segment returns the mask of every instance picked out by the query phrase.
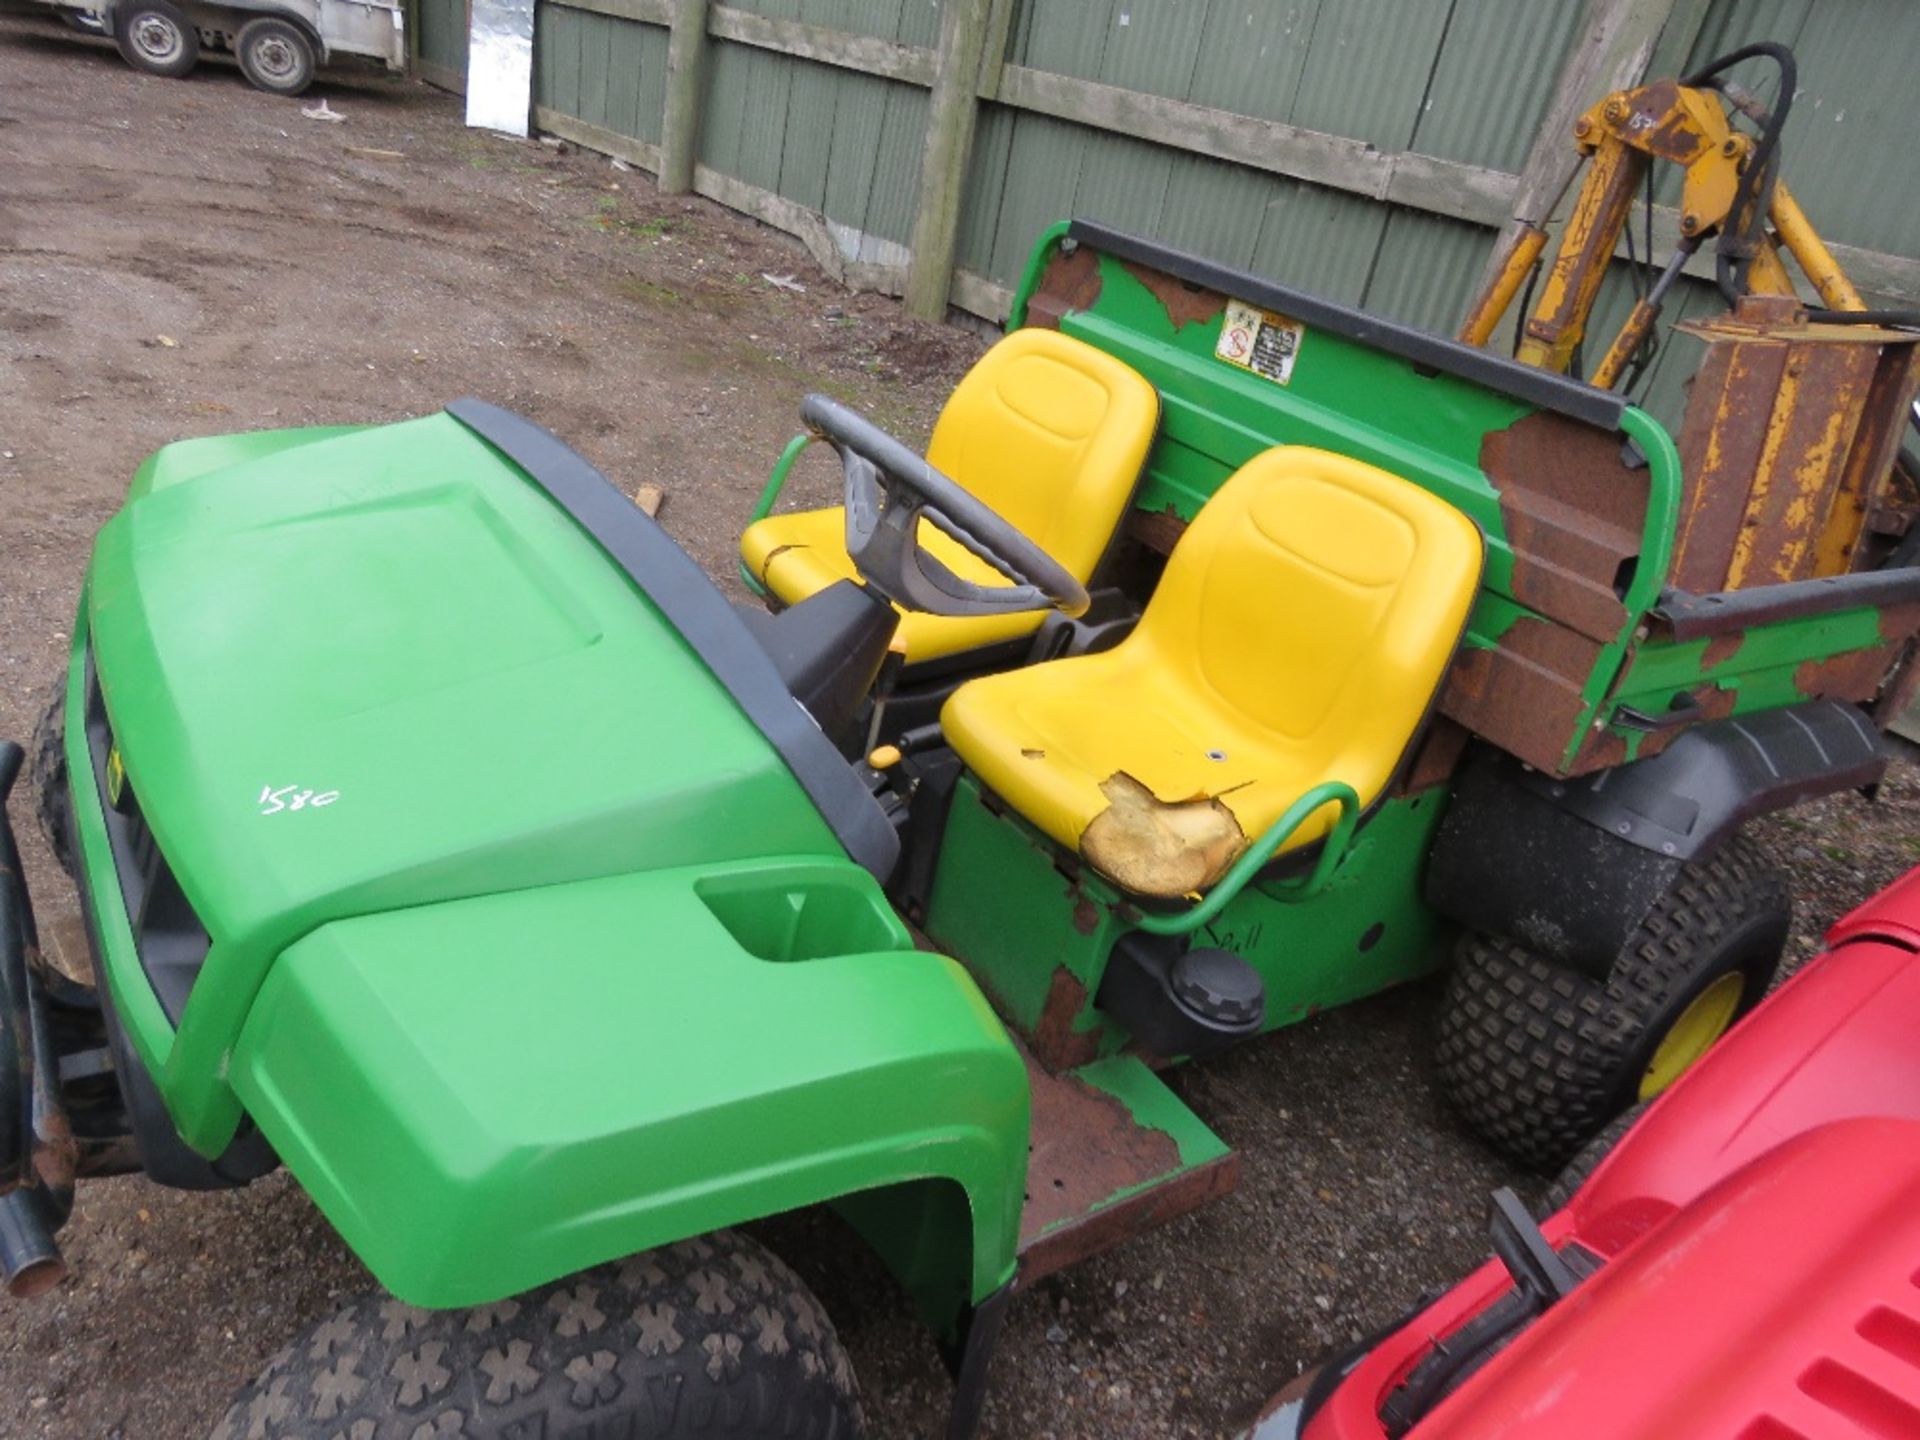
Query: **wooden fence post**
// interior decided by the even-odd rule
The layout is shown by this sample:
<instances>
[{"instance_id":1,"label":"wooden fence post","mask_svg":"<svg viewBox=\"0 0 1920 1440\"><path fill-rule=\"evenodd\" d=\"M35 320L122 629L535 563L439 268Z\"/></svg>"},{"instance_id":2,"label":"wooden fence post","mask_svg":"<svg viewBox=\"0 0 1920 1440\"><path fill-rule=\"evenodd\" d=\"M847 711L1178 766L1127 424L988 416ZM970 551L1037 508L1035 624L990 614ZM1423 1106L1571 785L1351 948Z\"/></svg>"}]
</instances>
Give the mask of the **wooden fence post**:
<instances>
[{"instance_id":1,"label":"wooden fence post","mask_svg":"<svg viewBox=\"0 0 1920 1440\"><path fill-rule=\"evenodd\" d=\"M982 60L995 9L992 0L944 0L935 76L932 88L918 202L911 240L911 255L904 296L906 312L917 318L935 320L945 318L956 248L958 225L977 115Z\"/></svg>"},{"instance_id":2,"label":"wooden fence post","mask_svg":"<svg viewBox=\"0 0 1920 1440\"><path fill-rule=\"evenodd\" d=\"M660 166L657 177L658 190L666 195L684 193L691 190L698 145L703 70L708 41L709 0L671 0L669 49Z\"/></svg>"},{"instance_id":3,"label":"wooden fence post","mask_svg":"<svg viewBox=\"0 0 1920 1440\"><path fill-rule=\"evenodd\" d=\"M1581 163L1570 133L1574 119L1611 91L1637 84L1676 10L1696 32L1705 10L1704 0L1588 0L1585 23L1558 75L1556 87L1519 177L1510 220L1502 229L1483 269L1475 294L1483 292L1502 268L1508 253L1528 227L1547 225L1554 207ZM1510 312L1505 326L1525 320Z\"/></svg>"}]
</instances>

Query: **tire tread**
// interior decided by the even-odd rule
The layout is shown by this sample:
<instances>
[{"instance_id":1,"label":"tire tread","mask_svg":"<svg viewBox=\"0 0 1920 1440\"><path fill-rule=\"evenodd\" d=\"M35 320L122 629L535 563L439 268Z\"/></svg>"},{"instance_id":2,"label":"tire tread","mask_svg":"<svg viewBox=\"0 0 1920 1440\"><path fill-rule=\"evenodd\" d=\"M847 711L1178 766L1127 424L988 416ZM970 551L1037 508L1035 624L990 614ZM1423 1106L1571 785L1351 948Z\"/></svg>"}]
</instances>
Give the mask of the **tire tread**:
<instances>
[{"instance_id":1,"label":"tire tread","mask_svg":"<svg viewBox=\"0 0 1920 1440\"><path fill-rule=\"evenodd\" d=\"M425 1311L384 1296L364 1297L303 1331L241 1392L212 1434L212 1440L514 1440L679 1440L699 1436L711 1440L859 1440L863 1430L851 1366L824 1311L792 1271L755 1241L736 1232L718 1232L567 1277L511 1299L459 1311Z\"/></svg>"},{"instance_id":2,"label":"tire tread","mask_svg":"<svg viewBox=\"0 0 1920 1440\"><path fill-rule=\"evenodd\" d=\"M1495 1150L1529 1168L1549 1173L1567 1162L1635 1098L1636 1060L1664 1006L1696 984L1724 938L1754 915L1774 916L1783 941L1791 904L1786 884L1747 836L1737 834L1707 858L1687 863L1650 910L1602 984L1503 938L1469 934L1459 946L1443 1005L1435 1054L1441 1087L1456 1110ZM1751 977L1741 1010L1757 1002L1772 971Z\"/></svg>"}]
</instances>

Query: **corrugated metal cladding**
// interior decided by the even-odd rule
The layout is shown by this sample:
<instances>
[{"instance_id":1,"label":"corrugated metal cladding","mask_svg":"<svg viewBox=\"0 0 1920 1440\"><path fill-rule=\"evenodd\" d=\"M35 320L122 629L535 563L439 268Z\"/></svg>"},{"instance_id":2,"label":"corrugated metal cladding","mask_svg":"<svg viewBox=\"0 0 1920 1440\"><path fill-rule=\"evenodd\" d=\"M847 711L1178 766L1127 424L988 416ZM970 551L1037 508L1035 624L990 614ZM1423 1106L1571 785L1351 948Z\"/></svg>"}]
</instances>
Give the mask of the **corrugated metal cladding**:
<instances>
[{"instance_id":1,"label":"corrugated metal cladding","mask_svg":"<svg viewBox=\"0 0 1920 1440\"><path fill-rule=\"evenodd\" d=\"M1586 7L1574 0L1022 0L1009 50L1009 61L1369 141L1382 150L1408 150L1509 172L1521 167ZM961 232L960 263L1010 284L1035 233L1064 212L1099 218L1433 330L1451 331L1464 312L1492 239L1487 228L1252 171L1039 116L991 106L982 118ZM1689 67L1757 39L1783 39L1800 57L1800 91L1783 143L1794 190L1829 239L1898 254L1920 255L1920 148L1905 140L1906 68L1885 57L1920 55L1920 2L1904 0L1714 0ZM1670 424L1678 422L1699 344L1672 335L1636 385L1636 396ZM1619 265L1605 289L1592 333L1610 335L1633 304L1631 276ZM1667 317L1677 321L1723 308L1710 285L1686 281L1668 302ZM1763 61L1742 70L1750 85L1769 73Z\"/></svg>"},{"instance_id":2,"label":"corrugated metal cladding","mask_svg":"<svg viewBox=\"0 0 1920 1440\"><path fill-rule=\"evenodd\" d=\"M414 27L414 45L418 59L442 70L464 75L467 62L466 14L464 0L417 0L410 20Z\"/></svg>"},{"instance_id":3,"label":"corrugated metal cladding","mask_svg":"<svg viewBox=\"0 0 1920 1440\"><path fill-rule=\"evenodd\" d=\"M1916 63L1920 63L1920 2L1905 0L1717 0L1689 63L1696 65L1757 39L1781 41L1794 50L1799 63L1799 89L1782 140L1788 178L1797 198L1830 240L1910 256L1920 256L1920 148L1912 140ZM1770 66L1756 61L1741 72L1755 79L1769 74ZM1754 87L1771 100L1774 87L1770 81Z\"/></svg>"},{"instance_id":4,"label":"corrugated metal cladding","mask_svg":"<svg viewBox=\"0 0 1920 1440\"><path fill-rule=\"evenodd\" d=\"M926 90L734 43L716 42L711 53L700 137L700 162L826 215L849 258L903 264L917 197L928 102ZM940 13L936 0L750 0L739 9L929 48L937 42Z\"/></svg>"},{"instance_id":5,"label":"corrugated metal cladding","mask_svg":"<svg viewBox=\"0 0 1920 1440\"><path fill-rule=\"evenodd\" d=\"M1497 169L1519 168L1585 8L1575 0L1023 0L1010 42L1011 62L1367 141L1383 151L1414 150ZM1142 232L1414 323L1450 329L1486 253L1487 232L1475 227L1037 116L990 107L979 132L961 238L961 263L1008 284L1040 227L1067 211Z\"/></svg>"},{"instance_id":6,"label":"corrugated metal cladding","mask_svg":"<svg viewBox=\"0 0 1920 1440\"><path fill-rule=\"evenodd\" d=\"M658 144L661 134L669 31L659 27L543 2L536 5L533 89L534 102L634 139Z\"/></svg>"}]
</instances>

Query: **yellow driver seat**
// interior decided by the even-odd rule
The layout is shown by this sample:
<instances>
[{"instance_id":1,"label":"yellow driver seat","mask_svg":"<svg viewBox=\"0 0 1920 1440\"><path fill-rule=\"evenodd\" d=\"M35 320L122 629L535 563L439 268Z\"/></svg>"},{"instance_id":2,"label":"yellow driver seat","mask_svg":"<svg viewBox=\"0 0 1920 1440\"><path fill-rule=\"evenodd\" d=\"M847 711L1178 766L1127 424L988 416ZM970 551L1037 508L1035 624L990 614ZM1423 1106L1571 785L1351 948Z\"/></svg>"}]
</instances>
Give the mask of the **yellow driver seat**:
<instances>
[{"instance_id":1,"label":"yellow driver seat","mask_svg":"<svg viewBox=\"0 0 1920 1440\"><path fill-rule=\"evenodd\" d=\"M1385 788L1426 712L1461 635L1478 586L1483 544L1474 522L1430 493L1370 464L1313 448L1284 446L1261 453L1228 479L1182 536L1137 628L1115 649L969 681L950 698L941 714L946 738L981 779L1021 815L1133 894L1179 896L1205 889L1294 802L1320 781L1343 781L1368 805ZM1330 802L1299 826L1282 851L1322 838L1338 814Z\"/></svg>"},{"instance_id":2,"label":"yellow driver seat","mask_svg":"<svg viewBox=\"0 0 1920 1440\"><path fill-rule=\"evenodd\" d=\"M1088 581L1129 503L1157 428L1159 405L1155 389L1125 362L1052 329L1024 327L1001 339L970 370L945 403L926 452L931 464L996 511L1079 579ZM747 572L784 603L796 604L839 580L859 578L844 546L844 511L836 507L768 516L746 528L740 551ZM911 664L1030 634L1039 627L1045 611L970 618L904 612L898 634ZM923 521L919 543L963 579L1002 586L1007 578Z\"/></svg>"}]
</instances>

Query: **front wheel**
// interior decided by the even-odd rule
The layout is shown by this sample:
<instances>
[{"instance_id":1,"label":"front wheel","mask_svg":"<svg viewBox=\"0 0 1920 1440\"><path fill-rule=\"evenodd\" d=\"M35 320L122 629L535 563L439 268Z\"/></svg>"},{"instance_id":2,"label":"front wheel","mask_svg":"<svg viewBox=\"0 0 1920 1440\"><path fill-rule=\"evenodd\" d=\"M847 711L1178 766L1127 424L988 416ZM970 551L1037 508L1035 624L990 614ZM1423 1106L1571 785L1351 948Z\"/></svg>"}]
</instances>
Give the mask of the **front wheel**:
<instances>
[{"instance_id":1,"label":"front wheel","mask_svg":"<svg viewBox=\"0 0 1920 1440\"><path fill-rule=\"evenodd\" d=\"M239 66L249 82L262 91L289 97L301 94L311 83L315 73L316 57L312 42L305 32L291 22L275 17L258 17L243 26L234 43Z\"/></svg>"},{"instance_id":2,"label":"front wheel","mask_svg":"<svg viewBox=\"0 0 1920 1440\"><path fill-rule=\"evenodd\" d=\"M618 1435L627 1440L762 1440L857 1440L864 1432L850 1365L825 1312L800 1280L771 1253L744 1235L722 1231L578 1274L511 1299L462 1311L423 1311L386 1297L365 1297L305 1331L242 1392L213 1433L212 1440L413 1440L444 1436L499 1440L523 1436Z\"/></svg>"},{"instance_id":3,"label":"front wheel","mask_svg":"<svg viewBox=\"0 0 1920 1440\"><path fill-rule=\"evenodd\" d=\"M1440 1084L1453 1106L1492 1147L1520 1164L1548 1173L1565 1164L1617 1114L1665 1089L1765 993L1777 967L1792 917L1788 887L1748 838L1736 835L1708 858L1687 863L1646 915L1603 981L1596 981L1508 940L1471 934L1460 944L1443 1005L1436 1055Z\"/></svg>"},{"instance_id":4,"label":"front wheel","mask_svg":"<svg viewBox=\"0 0 1920 1440\"><path fill-rule=\"evenodd\" d=\"M135 0L115 10L115 41L123 57L132 67L158 75L176 78L187 75L196 65L200 49L198 33L179 8L167 0Z\"/></svg>"},{"instance_id":5,"label":"front wheel","mask_svg":"<svg viewBox=\"0 0 1920 1440\"><path fill-rule=\"evenodd\" d=\"M70 879L76 875L71 818L71 803L64 743L64 725L66 690L64 675L52 681L32 732L29 750L29 774L35 797L35 811L41 830L56 861Z\"/></svg>"}]
</instances>

